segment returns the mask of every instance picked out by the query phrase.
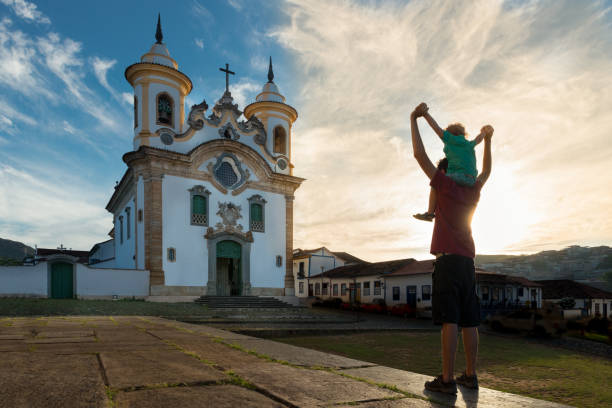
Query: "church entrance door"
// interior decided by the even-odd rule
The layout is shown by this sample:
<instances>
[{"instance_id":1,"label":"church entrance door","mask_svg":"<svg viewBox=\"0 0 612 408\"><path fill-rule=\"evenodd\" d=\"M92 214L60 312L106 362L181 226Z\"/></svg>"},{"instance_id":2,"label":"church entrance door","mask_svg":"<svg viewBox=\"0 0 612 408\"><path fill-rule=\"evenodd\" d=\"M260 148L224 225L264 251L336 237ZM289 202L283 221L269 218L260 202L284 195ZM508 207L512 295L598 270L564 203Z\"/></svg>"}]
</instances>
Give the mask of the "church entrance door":
<instances>
[{"instance_id":1,"label":"church entrance door","mask_svg":"<svg viewBox=\"0 0 612 408\"><path fill-rule=\"evenodd\" d=\"M73 265L65 262L56 262L51 265L51 297L56 299L73 298Z\"/></svg>"},{"instance_id":2,"label":"church entrance door","mask_svg":"<svg viewBox=\"0 0 612 408\"><path fill-rule=\"evenodd\" d=\"M227 240L216 243L216 261L217 279L216 290L218 296L238 296L242 294L242 285L241 254L242 250L241 245L234 241Z\"/></svg>"}]
</instances>

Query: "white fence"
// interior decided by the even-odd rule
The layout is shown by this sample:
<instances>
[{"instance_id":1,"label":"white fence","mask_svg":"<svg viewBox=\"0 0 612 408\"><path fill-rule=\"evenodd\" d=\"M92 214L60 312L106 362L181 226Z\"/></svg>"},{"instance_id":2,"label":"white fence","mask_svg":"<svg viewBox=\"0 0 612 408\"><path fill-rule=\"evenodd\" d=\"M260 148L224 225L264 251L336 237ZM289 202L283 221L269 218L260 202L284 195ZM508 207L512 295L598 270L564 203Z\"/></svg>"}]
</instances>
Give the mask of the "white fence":
<instances>
[{"instance_id":1,"label":"white fence","mask_svg":"<svg viewBox=\"0 0 612 408\"><path fill-rule=\"evenodd\" d=\"M136 297L144 297L149 295L149 271L143 270L91 268L86 265L75 263L73 271L73 285L74 295L78 298L89 298ZM7 297L51 297L50 273L51 269L49 262L42 262L32 266L0 266L0 296Z\"/></svg>"}]
</instances>

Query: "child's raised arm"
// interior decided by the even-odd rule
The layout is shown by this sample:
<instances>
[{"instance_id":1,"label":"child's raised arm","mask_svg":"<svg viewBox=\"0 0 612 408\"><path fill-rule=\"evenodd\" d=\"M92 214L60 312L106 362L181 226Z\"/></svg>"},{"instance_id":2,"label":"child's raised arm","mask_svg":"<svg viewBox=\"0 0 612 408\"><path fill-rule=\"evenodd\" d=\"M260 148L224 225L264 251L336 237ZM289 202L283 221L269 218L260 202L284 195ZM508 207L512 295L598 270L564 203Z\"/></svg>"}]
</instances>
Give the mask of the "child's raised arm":
<instances>
[{"instance_id":1,"label":"child's raised arm","mask_svg":"<svg viewBox=\"0 0 612 408\"><path fill-rule=\"evenodd\" d=\"M437 123L429 113L428 112L423 115L427 122L434 131L438 136L441 140L443 137L444 132L443 130Z\"/></svg>"}]
</instances>

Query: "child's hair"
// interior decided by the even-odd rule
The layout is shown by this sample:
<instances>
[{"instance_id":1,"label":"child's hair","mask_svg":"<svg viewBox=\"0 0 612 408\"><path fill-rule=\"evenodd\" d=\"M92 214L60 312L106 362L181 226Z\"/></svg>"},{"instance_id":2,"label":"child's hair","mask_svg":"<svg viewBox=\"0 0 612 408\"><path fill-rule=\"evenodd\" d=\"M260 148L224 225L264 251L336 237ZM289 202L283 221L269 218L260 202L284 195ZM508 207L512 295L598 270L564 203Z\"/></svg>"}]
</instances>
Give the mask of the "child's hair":
<instances>
[{"instance_id":1,"label":"child's hair","mask_svg":"<svg viewBox=\"0 0 612 408\"><path fill-rule=\"evenodd\" d=\"M444 159L439 160L437 165L437 169L445 172L446 174L448 167L448 159L446 158L442 158Z\"/></svg>"},{"instance_id":2,"label":"child's hair","mask_svg":"<svg viewBox=\"0 0 612 408\"><path fill-rule=\"evenodd\" d=\"M460 123L454 123L447 126L446 131L456 136L462 136L466 135L466 132L464 126Z\"/></svg>"}]
</instances>

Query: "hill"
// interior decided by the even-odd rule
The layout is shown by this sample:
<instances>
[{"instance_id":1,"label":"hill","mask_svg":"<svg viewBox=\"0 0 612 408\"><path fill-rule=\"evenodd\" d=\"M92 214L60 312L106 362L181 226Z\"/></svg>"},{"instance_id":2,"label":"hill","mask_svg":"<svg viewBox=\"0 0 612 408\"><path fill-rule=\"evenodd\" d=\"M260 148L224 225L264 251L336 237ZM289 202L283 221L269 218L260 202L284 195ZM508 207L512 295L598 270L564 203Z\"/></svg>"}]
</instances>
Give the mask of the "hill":
<instances>
[{"instance_id":1,"label":"hill","mask_svg":"<svg viewBox=\"0 0 612 408\"><path fill-rule=\"evenodd\" d=\"M33 255L35 251L34 249L20 242L0 238L0 259L22 261L24 257L29 255Z\"/></svg>"}]
</instances>

